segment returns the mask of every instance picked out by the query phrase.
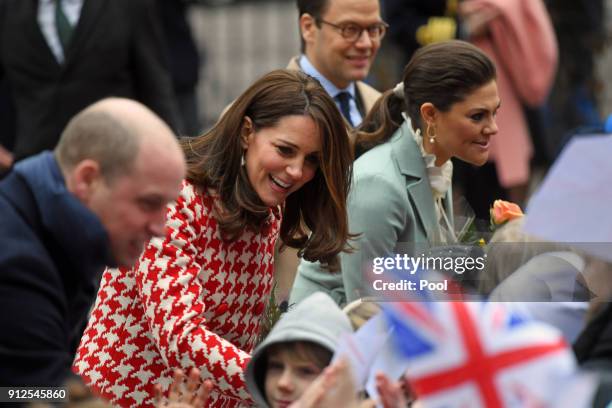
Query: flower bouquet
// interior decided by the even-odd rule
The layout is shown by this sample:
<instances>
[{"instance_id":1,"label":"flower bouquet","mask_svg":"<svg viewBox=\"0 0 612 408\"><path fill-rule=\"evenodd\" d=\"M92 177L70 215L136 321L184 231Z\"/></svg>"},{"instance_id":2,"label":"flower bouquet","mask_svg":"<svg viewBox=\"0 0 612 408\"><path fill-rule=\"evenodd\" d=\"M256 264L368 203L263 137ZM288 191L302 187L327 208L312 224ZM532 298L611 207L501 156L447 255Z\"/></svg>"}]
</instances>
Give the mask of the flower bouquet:
<instances>
[{"instance_id":1,"label":"flower bouquet","mask_svg":"<svg viewBox=\"0 0 612 408\"><path fill-rule=\"evenodd\" d=\"M488 228L483 220L477 220L472 210L469 216L456 218L464 220L462 227L457 234L457 242L462 244L471 245L477 245L484 246L491 236L497 229L511 220L522 217L524 215L521 209L517 204L503 200L497 199L493 204L489 211L490 217Z\"/></svg>"},{"instance_id":2,"label":"flower bouquet","mask_svg":"<svg viewBox=\"0 0 612 408\"><path fill-rule=\"evenodd\" d=\"M491 230L494 231L499 227L503 225L509 221L514 219L523 217L524 215L521 209L517 204L510 202L497 199L493 204L490 210L490 216Z\"/></svg>"}]
</instances>

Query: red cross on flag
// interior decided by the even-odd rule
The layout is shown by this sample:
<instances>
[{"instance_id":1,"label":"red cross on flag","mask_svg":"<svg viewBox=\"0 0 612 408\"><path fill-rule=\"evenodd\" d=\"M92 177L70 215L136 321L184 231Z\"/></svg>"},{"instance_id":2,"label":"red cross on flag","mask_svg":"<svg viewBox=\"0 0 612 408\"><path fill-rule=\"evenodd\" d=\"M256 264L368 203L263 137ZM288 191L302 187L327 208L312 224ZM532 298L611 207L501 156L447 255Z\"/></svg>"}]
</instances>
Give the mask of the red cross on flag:
<instances>
[{"instance_id":1,"label":"red cross on flag","mask_svg":"<svg viewBox=\"0 0 612 408\"><path fill-rule=\"evenodd\" d=\"M406 375L423 408L479 407L494 408L519 407L523 408L551 407L559 393L559 385L567 382L576 372L575 358L558 330L513 313L501 304L488 303L444 302L416 303L395 303L384 309L393 331L393 335L398 352L408 360Z\"/></svg>"}]
</instances>

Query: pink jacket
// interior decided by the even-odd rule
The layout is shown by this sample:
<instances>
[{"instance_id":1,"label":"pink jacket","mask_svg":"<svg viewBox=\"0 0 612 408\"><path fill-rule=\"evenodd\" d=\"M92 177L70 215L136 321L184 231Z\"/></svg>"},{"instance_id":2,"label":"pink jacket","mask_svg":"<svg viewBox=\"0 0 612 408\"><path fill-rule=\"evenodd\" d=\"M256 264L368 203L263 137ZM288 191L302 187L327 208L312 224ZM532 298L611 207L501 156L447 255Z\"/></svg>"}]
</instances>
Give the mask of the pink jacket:
<instances>
[{"instance_id":1,"label":"pink jacket","mask_svg":"<svg viewBox=\"0 0 612 408\"><path fill-rule=\"evenodd\" d=\"M522 109L522 103L535 108L545 102L555 77L558 58L558 50L554 32L548 13L542 0L466 0L485 8L494 8L501 14L489 23L489 35L475 39L474 43L489 55L497 66L498 85L502 106L498 114L497 121L499 132L491 141L491 159L495 161L500 183L506 188L526 183L529 179L529 163L532 152L532 146L527 124Z\"/></svg>"}]
</instances>

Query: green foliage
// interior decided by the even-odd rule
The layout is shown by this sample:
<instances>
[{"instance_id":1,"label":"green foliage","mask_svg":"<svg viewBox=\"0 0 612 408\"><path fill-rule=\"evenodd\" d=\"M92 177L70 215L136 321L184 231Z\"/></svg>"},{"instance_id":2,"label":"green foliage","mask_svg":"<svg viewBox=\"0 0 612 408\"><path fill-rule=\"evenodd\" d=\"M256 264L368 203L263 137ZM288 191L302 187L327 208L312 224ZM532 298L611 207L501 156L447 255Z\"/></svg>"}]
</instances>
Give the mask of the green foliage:
<instances>
[{"instance_id":1,"label":"green foliage","mask_svg":"<svg viewBox=\"0 0 612 408\"><path fill-rule=\"evenodd\" d=\"M275 282L271 292L271 294L263 316L262 317L262 322L260 328L260 332L258 337L257 344L261 343L267 336L270 332L272 328L280 318L288 309L286 301L282 301L279 305L277 302L276 293L277 287L277 283Z\"/></svg>"}]
</instances>

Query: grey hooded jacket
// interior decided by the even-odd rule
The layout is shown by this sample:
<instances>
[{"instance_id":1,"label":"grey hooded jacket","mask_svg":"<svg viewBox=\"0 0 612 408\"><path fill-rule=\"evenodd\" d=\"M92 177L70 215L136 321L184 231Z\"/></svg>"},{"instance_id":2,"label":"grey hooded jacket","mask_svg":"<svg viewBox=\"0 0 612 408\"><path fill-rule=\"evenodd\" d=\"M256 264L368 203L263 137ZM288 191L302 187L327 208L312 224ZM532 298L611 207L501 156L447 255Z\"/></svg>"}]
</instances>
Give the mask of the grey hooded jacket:
<instances>
[{"instance_id":1,"label":"grey hooded jacket","mask_svg":"<svg viewBox=\"0 0 612 408\"><path fill-rule=\"evenodd\" d=\"M308 341L324 347L333 353L342 335L352 333L352 327L348 318L328 295L322 292L318 292L309 296L288 312L284 314L272 329L270 333L255 350L247 367L246 376L247 387L258 407L268 407L264 390L266 349L272 345L282 343L300 341Z\"/></svg>"}]
</instances>

